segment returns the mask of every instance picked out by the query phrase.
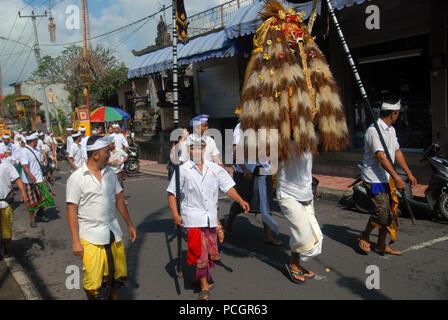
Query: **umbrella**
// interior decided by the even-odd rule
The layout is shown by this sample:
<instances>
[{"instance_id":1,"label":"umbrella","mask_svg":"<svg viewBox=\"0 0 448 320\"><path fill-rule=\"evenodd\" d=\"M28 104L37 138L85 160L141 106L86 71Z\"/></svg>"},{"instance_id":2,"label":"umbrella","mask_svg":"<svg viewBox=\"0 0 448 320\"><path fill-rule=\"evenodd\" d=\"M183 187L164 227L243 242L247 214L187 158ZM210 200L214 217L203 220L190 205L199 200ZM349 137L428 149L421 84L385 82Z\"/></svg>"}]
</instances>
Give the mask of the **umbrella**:
<instances>
[{"instance_id":1,"label":"umbrella","mask_svg":"<svg viewBox=\"0 0 448 320\"><path fill-rule=\"evenodd\" d=\"M93 122L98 122L117 121L130 118L130 115L124 111L118 108L114 107L107 106L103 106L96 109L91 113L90 117L90 121Z\"/></svg>"}]
</instances>

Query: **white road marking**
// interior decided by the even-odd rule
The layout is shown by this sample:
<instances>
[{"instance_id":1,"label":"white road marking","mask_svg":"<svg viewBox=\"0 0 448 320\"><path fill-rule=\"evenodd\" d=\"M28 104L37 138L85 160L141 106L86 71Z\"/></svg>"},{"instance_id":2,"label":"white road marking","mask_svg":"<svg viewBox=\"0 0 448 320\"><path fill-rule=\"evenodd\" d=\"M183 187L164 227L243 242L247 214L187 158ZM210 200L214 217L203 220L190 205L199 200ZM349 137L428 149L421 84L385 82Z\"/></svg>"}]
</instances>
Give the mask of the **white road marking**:
<instances>
[{"instance_id":1,"label":"white road marking","mask_svg":"<svg viewBox=\"0 0 448 320\"><path fill-rule=\"evenodd\" d=\"M448 240L448 236L443 236L445 237L441 237L431 240L432 241L423 242L423 243L412 246L409 248L403 251L404 252L406 252L414 250L418 250L426 247L431 246L439 242L446 241Z\"/></svg>"}]
</instances>

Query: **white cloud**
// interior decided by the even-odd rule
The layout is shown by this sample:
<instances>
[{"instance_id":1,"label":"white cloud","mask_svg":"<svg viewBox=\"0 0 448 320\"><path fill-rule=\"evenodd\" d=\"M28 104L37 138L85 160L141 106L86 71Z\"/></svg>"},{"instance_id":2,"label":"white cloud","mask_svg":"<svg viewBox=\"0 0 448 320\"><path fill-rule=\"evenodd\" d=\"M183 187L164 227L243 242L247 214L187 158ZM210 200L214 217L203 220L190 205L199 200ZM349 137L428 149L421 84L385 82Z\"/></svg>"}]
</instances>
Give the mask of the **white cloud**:
<instances>
[{"instance_id":1,"label":"white cloud","mask_svg":"<svg viewBox=\"0 0 448 320\"><path fill-rule=\"evenodd\" d=\"M96 0L89 0L90 10L91 35L96 36L128 24L160 10L165 3L166 7L171 4L171 0L116 0L112 1ZM139 25L133 26L122 32L91 41L93 45L100 44L115 50L115 55L129 67L135 58L132 54L132 49L140 50L154 43L157 31L157 25L160 15L164 16L168 24L171 24L172 14L171 8L164 13L159 13L136 32L135 31ZM33 52L28 56L30 48L13 42L0 40L0 59L3 75L4 94L14 91L8 84L26 79L37 66ZM18 11L23 8L22 15L29 15L32 9L25 4L23 0L0 0L1 9L0 14L0 35L26 43L32 47L34 43L33 27L30 19L19 19L15 22ZM52 10L56 25L56 44L69 43L82 40L82 29L74 30L67 29L65 23L68 16L65 12L69 5L80 6L80 0L66 0L60 1L54 0L55 8ZM54 45L49 41L48 18L37 18L41 56L48 55L54 56L59 54L63 47ZM227 0L184 0L185 5L188 16L218 5ZM48 7L35 8L35 14L42 14Z\"/></svg>"}]
</instances>

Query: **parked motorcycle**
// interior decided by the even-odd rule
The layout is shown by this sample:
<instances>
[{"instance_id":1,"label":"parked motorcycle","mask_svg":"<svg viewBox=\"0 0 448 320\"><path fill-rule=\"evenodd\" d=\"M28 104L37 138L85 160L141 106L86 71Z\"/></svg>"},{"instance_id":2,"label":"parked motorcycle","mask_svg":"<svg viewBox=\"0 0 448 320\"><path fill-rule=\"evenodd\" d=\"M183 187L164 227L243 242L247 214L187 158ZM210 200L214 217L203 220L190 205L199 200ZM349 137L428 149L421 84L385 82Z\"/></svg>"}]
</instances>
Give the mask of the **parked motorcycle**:
<instances>
[{"instance_id":1,"label":"parked motorcycle","mask_svg":"<svg viewBox=\"0 0 448 320\"><path fill-rule=\"evenodd\" d=\"M57 147L56 152L58 161L59 160L66 160L67 158L66 154L67 152L66 148L66 144L60 141L57 142Z\"/></svg>"},{"instance_id":2,"label":"parked motorcycle","mask_svg":"<svg viewBox=\"0 0 448 320\"><path fill-rule=\"evenodd\" d=\"M419 209L424 212L428 218L437 218L439 215L446 220L448 220L448 160L444 157L438 144L434 143L424 151L422 162L424 161L430 164L432 172L428 187L425 191L425 197L418 197L413 194L406 174L401 168L397 168L397 172L402 178L406 184L405 194L410 204L412 209ZM362 212L370 213L374 209L374 205L368 196L366 190L359 175L350 186L353 190L352 200L355 207ZM405 207L401 205L403 197L397 190L397 196L400 202L399 210L403 212L407 211Z\"/></svg>"},{"instance_id":3,"label":"parked motorcycle","mask_svg":"<svg viewBox=\"0 0 448 320\"><path fill-rule=\"evenodd\" d=\"M135 146L129 146L129 150L126 150L126 151L128 155L128 160L125 162L124 167L125 170L128 175L138 173L140 169L140 166L138 158L138 148Z\"/></svg>"}]
</instances>

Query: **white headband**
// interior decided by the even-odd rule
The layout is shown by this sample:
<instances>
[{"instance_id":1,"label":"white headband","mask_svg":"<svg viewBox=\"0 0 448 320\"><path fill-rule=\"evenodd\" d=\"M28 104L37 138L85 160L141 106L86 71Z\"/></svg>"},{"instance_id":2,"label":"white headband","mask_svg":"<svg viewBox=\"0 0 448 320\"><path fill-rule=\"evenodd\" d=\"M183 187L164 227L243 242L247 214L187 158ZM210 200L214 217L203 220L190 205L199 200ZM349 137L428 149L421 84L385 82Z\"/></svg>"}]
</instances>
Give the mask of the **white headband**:
<instances>
[{"instance_id":1,"label":"white headband","mask_svg":"<svg viewBox=\"0 0 448 320\"><path fill-rule=\"evenodd\" d=\"M112 140L108 137L103 137L98 139L97 139L94 144L86 146L87 151L95 151L101 149L110 145L111 141Z\"/></svg>"},{"instance_id":2,"label":"white headband","mask_svg":"<svg viewBox=\"0 0 448 320\"><path fill-rule=\"evenodd\" d=\"M6 135L6 134L1 137L4 139L10 139L10 135Z\"/></svg>"},{"instance_id":3,"label":"white headband","mask_svg":"<svg viewBox=\"0 0 448 320\"><path fill-rule=\"evenodd\" d=\"M86 128L81 126L80 128L79 126L79 131L83 132L86 131Z\"/></svg>"},{"instance_id":4,"label":"white headband","mask_svg":"<svg viewBox=\"0 0 448 320\"><path fill-rule=\"evenodd\" d=\"M39 138L38 133L34 133L26 137L27 142L28 141L35 140Z\"/></svg>"},{"instance_id":5,"label":"white headband","mask_svg":"<svg viewBox=\"0 0 448 320\"><path fill-rule=\"evenodd\" d=\"M79 132L77 132L71 135L73 136L71 137L76 138L78 137L82 134Z\"/></svg>"},{"instance_id":6,"label":"white headband","mask_svg":"<svg viewBox=\"0 0 448 320\"><path fill-rule=\"evenodd\" d=\"M66 127L66 131L73 131L73 128L71 127L67 128Z\"/></svg>"},{"instance_id":7,"label":"white headband","mask_svg":"<svg viewBox=\"0 0 448 320\"><path fill-rule=\"evenodd\" d=\"M401 100L395 104L391 104L384 102L382 103L381 110L390 111L399 111L401 107Z\"/></svg>"}]
</instances>

